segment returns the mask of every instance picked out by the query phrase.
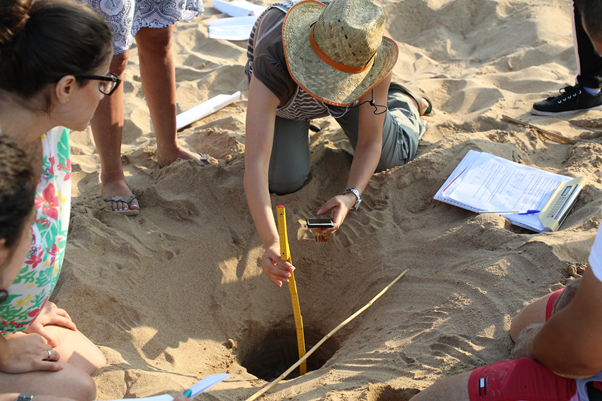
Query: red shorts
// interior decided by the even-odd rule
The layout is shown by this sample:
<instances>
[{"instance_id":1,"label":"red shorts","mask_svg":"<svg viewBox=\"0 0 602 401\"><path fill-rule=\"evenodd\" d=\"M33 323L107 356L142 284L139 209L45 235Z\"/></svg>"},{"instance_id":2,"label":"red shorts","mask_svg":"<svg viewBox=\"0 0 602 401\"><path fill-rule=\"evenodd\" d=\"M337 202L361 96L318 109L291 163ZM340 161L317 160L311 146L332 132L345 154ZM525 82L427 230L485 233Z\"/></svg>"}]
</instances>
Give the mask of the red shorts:
<instances>
[{"instance_id":1,"label":"red shorts","mask_svg":"<svg viewBox=\"0 0 602 401\"><path fill-rule=\"evenodd\" d=\"M473 370L469 378L468 389L470 401L569 401L577 391L574 379L568 379L556 375L535 360L528 358L522 358L518 360L503 361Z\"/></svg>"},{"instance_id":2,"label":"red shorts","mask_svg":"<svg viewBox=\"0 0 602 401\"><path fill-rule=\"evenodd\" d=\"M468 387L470 401L569 401L576 392L575 380L557 376L538 362L529 358L499 362L474 370L470 375ZM547 301L545 321L549 320L552 314L554 303L563 290L561 289L553 293Z\"/></svg>"},{"instance_id":3,"label":"red shorts","mask_svg":"<svg viewBox=\"0 0 602 401\"><path fill-rule=\"evenodd\" d=\"M547 302L546 306L545 319L546 323L550 318L553 310L554 304L559 295L564 291L564 289L560 289L560 290L555 291L550 297Z\"/></svg>"}]
</instances>

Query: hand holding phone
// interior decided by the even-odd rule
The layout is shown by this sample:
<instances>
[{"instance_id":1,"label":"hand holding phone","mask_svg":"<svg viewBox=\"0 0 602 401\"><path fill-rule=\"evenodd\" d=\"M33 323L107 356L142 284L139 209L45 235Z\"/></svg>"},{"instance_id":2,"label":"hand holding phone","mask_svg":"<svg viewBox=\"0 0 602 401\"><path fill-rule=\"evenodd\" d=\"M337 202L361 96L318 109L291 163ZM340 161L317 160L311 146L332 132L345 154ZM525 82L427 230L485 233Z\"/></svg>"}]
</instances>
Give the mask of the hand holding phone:
<instances>
[{"instance_id":1,"label":"hand holding phone","mask_svg":"<svg viewBox=\"0 0 602 401\"><path fill-rule=\"evenodd\" d=\"M326 229L334 227L334 221L330 218L306 218L307 227L311 229ZM315 239L316 243L325 243L329 240L327 234L316 231L314 231Z\"/></svg>"},{"instance_id":2,"label":"hand holding phone","mask_svg":"<svg viewBox=\"0 0 602 401\"><path fill-rule=\"evenodd\" d=\"M312 228L323 229L330 228L334 227L334 223L332 219L330 218L308 218L307 217L306 222L308 228Z\"/></svg>"}]
</instances>

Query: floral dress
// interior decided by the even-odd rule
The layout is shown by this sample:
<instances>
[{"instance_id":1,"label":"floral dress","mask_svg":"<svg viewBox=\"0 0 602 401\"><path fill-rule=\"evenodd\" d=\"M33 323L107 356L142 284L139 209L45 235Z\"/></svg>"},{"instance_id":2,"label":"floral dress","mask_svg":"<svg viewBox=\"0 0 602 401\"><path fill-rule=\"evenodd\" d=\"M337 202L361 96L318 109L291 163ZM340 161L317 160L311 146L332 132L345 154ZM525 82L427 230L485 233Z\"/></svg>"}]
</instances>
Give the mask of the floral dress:
<instances>
[{"instance_id":1,"label":"floral dress","mask_svg":"<svg viewBox=\"0 0 602 401\"><path fill-rule=\"evenodd\" d=\"M42 173L36 189L35 207L36 214L32 227L32 246L20 272L14 282L8 289L9 296L6 302L0 305L1 332L15 332L27 329L40 312L53 290L58 279L64 256L69 222L71 198L71 167L69 145L69 129L57 127L44 134L41 138L43 150L43 164Z\"/></svg>"},{"instance_id":2,"label":"floral dress","mask_svg":"<svg viewBox=\"0 0 602 401\"><path fill-rule=\"evenodd\" d=\"M179 21L188 22L204 12L202 0L76 0L90 5L107 23L113 35L114 54L119 54L130 48L134 37L140 28L146 27L151 28L166 28Z\"/></svg>"}]
</instances>

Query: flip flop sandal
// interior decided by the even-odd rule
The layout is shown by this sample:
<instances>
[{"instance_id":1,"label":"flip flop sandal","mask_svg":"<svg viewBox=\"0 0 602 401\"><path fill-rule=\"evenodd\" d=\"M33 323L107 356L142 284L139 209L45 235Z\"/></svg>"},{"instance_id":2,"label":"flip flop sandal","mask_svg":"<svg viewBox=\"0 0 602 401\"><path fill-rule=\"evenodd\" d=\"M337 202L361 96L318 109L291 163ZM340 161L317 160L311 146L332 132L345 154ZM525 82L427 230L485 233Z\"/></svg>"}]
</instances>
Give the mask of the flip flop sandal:
<instances>
[{"instance_id":1,"label":"flip flop sandal","mask_svg":"<svg viewBox=\"0 0 602 401\"><path fill-rule=\"evenodd\" d=\"M216 166L225 165L225 160L221 159L214 158L216 161L216 163L211 163L209 160L213 157L208 154L204 154L198 153L200 157L199 161L205 166L208 165L214 165Z\"/></svg>"},{"instance_id":2,"label":"flip flop sandal","mask_svg":"<svg viewBox=\"0 0 602 401\"><path fill-rule=\"evenodd\" d=\"M123 210L114 210L113 212L124 215L131 216L138 215L140 211L138 210L140 209L132 209L131 210L130 205L133 200L137 198L135 194L133 194L126 200L124 200L123 197L119 196L115 196L111 198L104 199L105 202L122 202L126 204L127 204L127 209Z\"/></svg>"},{"instance_id":3,"label":"flip flop sandal","mask_svg":"<svg viewBox=\"0 0 602 401\"><path fill-rule=\"evenodd\" d=\"M226 161L222 159L216 159L217 163L212 163L208 160L212 158L209 154L205 154L197 153L200 157L199 161L203 166L212 165L218 166L222 165L222 166L226 164ZM162 169L166 166L159 165L160 170L161 169Z\"/></svg>"},{"instance_id":4,"label":"flip flop sandal","mask_svg":"<svg viewBox=\"0 0 602 401\"><path fill-rule=\"evenodd\" d=\"M426 116L434 115L434 111L433 107L432 102L426 95L422 94L417 94L407 87L406 86L396 82L391 82L389 90L397 90L411 97L415 100L419 107L419 112L420 116ZM425 99L428 104L429 105L425 108L421 106L421 102L419 101L421 98Z\"/></svg>"}]
</instances>

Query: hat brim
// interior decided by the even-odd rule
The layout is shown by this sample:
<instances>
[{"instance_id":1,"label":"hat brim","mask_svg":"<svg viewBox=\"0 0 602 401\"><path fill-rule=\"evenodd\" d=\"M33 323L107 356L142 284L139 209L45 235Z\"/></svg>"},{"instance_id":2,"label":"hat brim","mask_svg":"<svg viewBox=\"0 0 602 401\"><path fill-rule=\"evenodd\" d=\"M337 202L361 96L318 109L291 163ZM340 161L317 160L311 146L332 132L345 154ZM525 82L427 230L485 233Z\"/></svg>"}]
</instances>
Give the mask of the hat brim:
<instances>
[{"instance_id":1,"label":"hat brim","mask_svg":"<svg viewBox=\"0 0 602 401\"><path fill-rule=\"evenodd\" d=\"M322 3L312 0L304 0L294 5L287 14L283 23L282 33L285 56L289 72L296 83L312 96L325 103L336 106L346 106L352 103L385 78L395 65L398 55L398 46L392 39L383 36L383 40L376 54L371 68L359 73L349 73L340 71L330 66L318 57L311 47L309 38L311 27L317 20L326 6Z\"/></svg>"}]
</instances>

